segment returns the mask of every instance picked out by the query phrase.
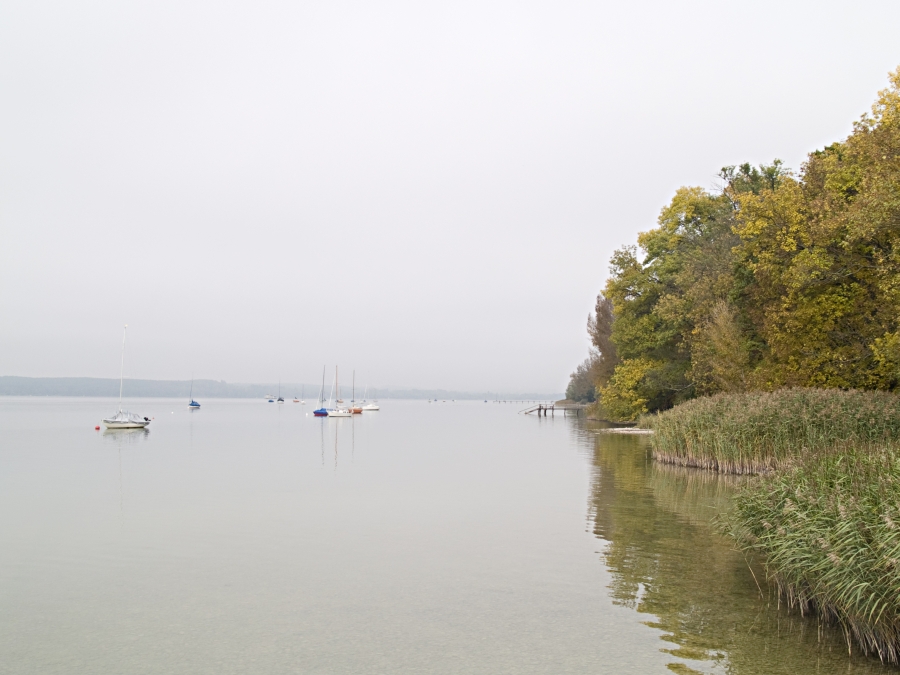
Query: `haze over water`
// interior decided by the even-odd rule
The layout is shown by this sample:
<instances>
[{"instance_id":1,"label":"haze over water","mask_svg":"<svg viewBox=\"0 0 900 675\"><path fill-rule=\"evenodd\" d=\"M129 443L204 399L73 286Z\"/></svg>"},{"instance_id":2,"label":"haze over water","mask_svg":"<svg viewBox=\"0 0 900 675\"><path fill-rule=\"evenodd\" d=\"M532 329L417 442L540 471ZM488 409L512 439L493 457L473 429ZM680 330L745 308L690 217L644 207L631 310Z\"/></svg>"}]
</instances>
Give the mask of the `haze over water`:
<instances>
[{"instance_id":1,"label":"haze over water","mask_svg":"<svg viewBox=\"0 0 900 675\"><path fill-rule=\"evenodd\" d=\"M95 432L92 425L116 403L97 399L6 399L0 401L0 641L0 673L637 673L696 672L763 673L867 673L887 670L872 660L848 657L840 635L826 629L819 644L816 623L775 610L756 588L745 564L709 526L710 513L726 499L731 483L696 472L674 472L649 462L642 438L599 435L582 419L522 417L511 404L387 402L379 412L347 419L314 419L309 405L210 399L197 414L186 411L184 401L148 400L128 403L130 408L155 418L149 432Z\"/></svg>"}]
</instances>

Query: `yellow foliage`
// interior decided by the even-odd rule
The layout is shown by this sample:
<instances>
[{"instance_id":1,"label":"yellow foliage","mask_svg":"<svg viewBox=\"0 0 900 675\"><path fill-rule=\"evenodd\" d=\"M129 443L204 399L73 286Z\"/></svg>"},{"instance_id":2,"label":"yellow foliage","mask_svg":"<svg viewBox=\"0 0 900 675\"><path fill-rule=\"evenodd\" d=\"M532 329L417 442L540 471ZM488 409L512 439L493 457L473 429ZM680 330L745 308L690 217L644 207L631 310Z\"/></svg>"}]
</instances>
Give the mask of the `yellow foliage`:
<instances>
[{"instance_id":1,"label":"yellow foliage","mask_svg":"<svg viewBox=\"0 0 900 675\"><path fill-rule=\"evenodd\" d=\"M608 419L615 421L633 421L648 411L647 406L649 399L647 376L658 364L648 359L626 359L618 364L607 386L599 389L601 407Z\"/></svg>"}]
</instances>

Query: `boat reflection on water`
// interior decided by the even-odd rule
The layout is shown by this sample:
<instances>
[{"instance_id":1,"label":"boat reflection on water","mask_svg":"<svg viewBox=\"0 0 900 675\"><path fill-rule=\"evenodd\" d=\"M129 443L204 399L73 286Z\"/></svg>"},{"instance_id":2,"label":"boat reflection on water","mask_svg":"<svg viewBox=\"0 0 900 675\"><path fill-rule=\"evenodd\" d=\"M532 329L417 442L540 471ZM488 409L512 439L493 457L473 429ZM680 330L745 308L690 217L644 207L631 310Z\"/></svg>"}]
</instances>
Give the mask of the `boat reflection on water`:
<instances>
[{"instance_id":1,"label":"boat reflection on water","mask_svg":"<svg viewBox=\"0 0 900 675\"><path fill-rule=\"evenodd\" d=\"M150 434L150 430L146 428L107 428L100 435L109 440L115 440L121 443L134 443L144 441Z\"/></svg>"},{"instance_id":2,"label":"boat reflection on water","mask_svg":"<svg viewBox=\"0 0 900 675\"><path fill-rule=\"evenodd\" d=\"M647 437L597 433L593 443L593 472L589 510L595 535L605 542L602 557L612 576L610 587L613 602L647 615L646 624L663 632L661 650L674 658L669 668L677 673L728 673L732 675L760 675L774 673L896 673L875 659L848 653L847 644L840 629L780 608L776 595L766 583L764 572L755 564L752 573L748 563L717 530L715 516L727 508L732 492L742 480L755 480L659 464L652 460ZM578 420L579 433L592 432L592 423Z\"/></svg>"}]
</instances>

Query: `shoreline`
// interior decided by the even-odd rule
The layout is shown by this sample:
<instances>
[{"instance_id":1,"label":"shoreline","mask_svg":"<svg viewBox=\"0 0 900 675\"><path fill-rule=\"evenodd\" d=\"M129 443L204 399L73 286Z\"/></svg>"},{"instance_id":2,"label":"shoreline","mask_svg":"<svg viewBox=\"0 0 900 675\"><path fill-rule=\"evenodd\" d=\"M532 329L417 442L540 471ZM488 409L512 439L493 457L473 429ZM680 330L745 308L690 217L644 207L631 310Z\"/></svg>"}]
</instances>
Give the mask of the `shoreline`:
<instances>
[{"instance_id":1,"label":"shoreline","mask_svg":"<svg viewBox=\"0 0 900 675\"><path fill-rule=\"evenodd\" d=\"M843 629L848 645L889 664L900 664L900 553L900 511L896 497L900 492L900 397L886 392L801 389L788 389L774 392L720 395L693 400L642 420L652 431L653 459L659 463L748 477L748 481L735 493L729 511L719 515L722 529L747 556L760 561L780 598L802 614L813 613Z\"/></svg>"}]
</instances>

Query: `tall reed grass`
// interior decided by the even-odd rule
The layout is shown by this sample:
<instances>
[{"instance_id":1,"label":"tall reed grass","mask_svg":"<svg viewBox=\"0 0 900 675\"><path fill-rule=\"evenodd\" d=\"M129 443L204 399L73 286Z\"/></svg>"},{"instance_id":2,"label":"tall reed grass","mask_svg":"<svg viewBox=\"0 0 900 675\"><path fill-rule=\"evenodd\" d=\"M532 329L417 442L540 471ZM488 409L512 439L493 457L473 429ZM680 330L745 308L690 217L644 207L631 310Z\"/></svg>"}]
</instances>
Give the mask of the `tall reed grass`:
<instances>
[{"instance_id":1,"label":"tall reed grass","mask_svg":"<svg viewBox=\"0 0 900 675\"><path fill-rule=\"evenodd\" d=\"M883 442L900 439L900 397L886 392L809 389L785 389L779 391L719 395L691 400L660 414L643 416L639 425L653 429L652 443L654 459L672 464L697 467L729 473L768 473L805 450L819 450L837 445Z\"/></svg>"},{"instance_id":2,"label":"tall reed grass","mask_svg":"<svg viewBox=\"0 0 900 675\"><path fill-rule=\"evenodd\" d=\"M746 483L736 494L733 508L725 519L725 527L745 552L762 555L769 575L783 598L804 613L815 611L826 618L839 622L848 638L848 647L854 640L866 654L876 654L884 661L900 663L900 444L838 444L825 451L805 450L793 462L781 464L777 473Z\"/></svg>"}]
</instances>

